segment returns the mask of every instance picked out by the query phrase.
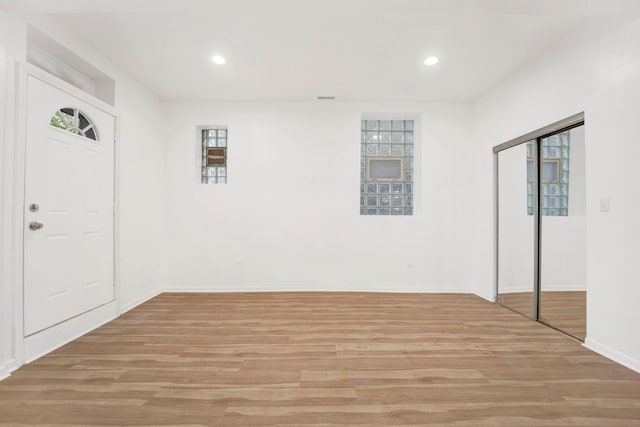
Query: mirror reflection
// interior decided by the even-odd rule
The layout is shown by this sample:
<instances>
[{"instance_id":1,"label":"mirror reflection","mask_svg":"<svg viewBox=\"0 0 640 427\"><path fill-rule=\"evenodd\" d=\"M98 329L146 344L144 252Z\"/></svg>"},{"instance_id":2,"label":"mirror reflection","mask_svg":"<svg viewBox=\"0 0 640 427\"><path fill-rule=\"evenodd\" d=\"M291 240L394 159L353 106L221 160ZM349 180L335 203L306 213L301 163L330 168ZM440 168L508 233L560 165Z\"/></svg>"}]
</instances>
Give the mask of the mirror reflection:
<instances>
[{"instance_id":1,"label":"mirror reflection","mask_svg":"<svg viewBox=\"0 0 640 427\"><path fill-rule=\"evenodd\" d=\"M533 182L528 180L529 158L533 157L532 144L524 143L520 145L498 152L498 302L518 312L531 318L535 318L534 307L534 255ZM531 173L533 173L533 164L531 164Z\"/></svg>"},{"instance_id":2,"label":"mirror reflection","mask_svg":"<svg viewBox=\"0 0 640 427\"><path fill-rule=\"evenodd\" d=\"M541 267L539 320L583 341L586 335L586 189L585 166L585 140L584 125L541 139L541 156L543 164L553 164L557 174L544 177L541 183Z\"/></svg>"}]
</instances>

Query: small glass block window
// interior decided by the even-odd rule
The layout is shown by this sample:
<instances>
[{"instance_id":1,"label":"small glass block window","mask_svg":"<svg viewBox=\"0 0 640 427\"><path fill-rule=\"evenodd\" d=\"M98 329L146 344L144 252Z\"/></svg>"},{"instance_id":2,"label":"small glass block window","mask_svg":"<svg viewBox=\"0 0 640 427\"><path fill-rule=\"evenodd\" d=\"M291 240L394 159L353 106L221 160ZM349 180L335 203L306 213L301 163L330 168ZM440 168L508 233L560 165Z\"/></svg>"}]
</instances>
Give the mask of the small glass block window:
<instances>
[{"instance_id":1,"label":"small glass block window","mask_svg":"<svg viewBox=\"0 0 640 427\"><path fill-rule=\"evenodd\" d=\"M83 113L78 109L66 107L60 109L51 117L50 126L67 131L76 135L81 136L93 141L98 142L98 137L97 130L93 122Z\"/></svg>"},{"instance_id":2,"label":"small glass block window","mask_svg":"<svg viewBox=\"0 0 640 427\"><path fill-rule=\"evenodd\" d=\"M410 120L361 120L361 160L360 215L413 215L413 184L414 122Z\"/></svg>"},{"instance_id":3,"label":"small glass block window","mask_svg":"<svg viewBox=\"0 0 640 427\"><path fill-rule=\"evenodd\" d=\"M202 148L201 179L201 183L206 184L227 184L227 141L228 133L227 129L202 129Z\"/></svg>"},{"instance_id":4,"label":"small glass block window","mask_svg":"<svg viewBox=\"0 0 640 427\"><path fill-rule=\"evenodd\" d=\"M541 215L546 216L568 216L570 152L570 131L566 131L541 139L541 195L540 199ZM534 195L533 182L534 178L533 141L529 141L527 145L527 215L533 215L534 207Z\"/></svg>"}]
</instances>

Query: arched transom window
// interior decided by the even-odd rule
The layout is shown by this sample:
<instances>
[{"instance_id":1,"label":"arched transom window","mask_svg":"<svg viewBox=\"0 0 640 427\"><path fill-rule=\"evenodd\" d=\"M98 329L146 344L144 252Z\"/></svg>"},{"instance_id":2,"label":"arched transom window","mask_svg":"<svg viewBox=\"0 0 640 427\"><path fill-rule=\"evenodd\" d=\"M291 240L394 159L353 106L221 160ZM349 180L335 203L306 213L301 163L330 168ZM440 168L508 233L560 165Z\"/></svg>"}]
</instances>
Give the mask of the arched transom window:
<instances>
[{"instance_id":1,"label":"arched transom window","mask_svg":"<svg viewBox=\"0 0 640 427\"><path fill-rule=\"evenodd\" d=\"M74 134L79 135L94 141L98 141L97 129L92 121L83 113L77 109L66 107L59 110L51 117L50 125L54 127L66 130Z\"/></svg>"}]
</instances>

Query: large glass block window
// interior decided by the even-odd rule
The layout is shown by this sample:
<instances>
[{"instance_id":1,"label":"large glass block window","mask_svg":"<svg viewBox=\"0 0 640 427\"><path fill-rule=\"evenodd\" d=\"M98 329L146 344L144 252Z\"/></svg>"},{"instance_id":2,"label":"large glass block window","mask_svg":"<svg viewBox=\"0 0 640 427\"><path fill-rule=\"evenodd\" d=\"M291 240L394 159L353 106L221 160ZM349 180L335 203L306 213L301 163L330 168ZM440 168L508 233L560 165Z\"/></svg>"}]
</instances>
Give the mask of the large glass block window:
<instances>
[{"instance_id":1,"label":"large glass block window","mask_svg":"<svg viewBox=\"0 0 640 427\"><path fill-rule=\"evenodd\" d=\"M413 215L414 136L414 120L361 120L361 166L360 215Z\"/></svg>"},{"instance_id":2,"label":"large glass block window","mask_svg":"<svg viewBox=\"0 0 640 427\"><path fill-rule=\"evenodd\" d=\"M570 131L565 131L542 139L541 144L541 215L546 216L568 216L569 201L570 142ZM534 207L534 192L533 183L534 173L533 146L534 142L530 140L527 144L527 205L528 215L533 215Z\"/></svg>"},{"instance_id":3,"label":"large glass block window","mask_svg":"<svg viewBox=\"0 0 640 427\"><path fill-rule=\"evenodd\" d=\"M202 129L202 150L201 183L218 184L226 184L227 180L227 141L228 133L227 129Z\"/></svg>"}]
</instances>

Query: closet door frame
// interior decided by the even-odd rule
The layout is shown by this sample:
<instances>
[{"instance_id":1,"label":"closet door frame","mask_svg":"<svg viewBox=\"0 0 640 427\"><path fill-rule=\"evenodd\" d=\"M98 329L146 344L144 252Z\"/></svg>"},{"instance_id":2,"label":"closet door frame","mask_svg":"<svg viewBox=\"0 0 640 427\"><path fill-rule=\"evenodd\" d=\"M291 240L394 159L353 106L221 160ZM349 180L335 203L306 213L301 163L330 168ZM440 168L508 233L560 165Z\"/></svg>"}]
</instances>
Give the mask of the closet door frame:
<instances>
[{"instance_id":1,"label":"closet door frame","mask_svg":"<svg viewBox=\"0 0 640 427\"><path fill-rule=\"evenodd\" d=\"M540 179L541 165L540 157L542 140L546 137L581 126L585 124L584 111L576 114L493 147L494 171L494 227L495 231L494 248L494 301L510 310L511 308L501 303L498 298L499 290L499 238L500 234L499 223L499 160L498 153L533 140L535 141L533 153L534 159L534 282L533 314L532 320L539 321L541 278L541 257L542 221L540 204L541 192L541 183Z\"/></svg>"}]
</instances>

